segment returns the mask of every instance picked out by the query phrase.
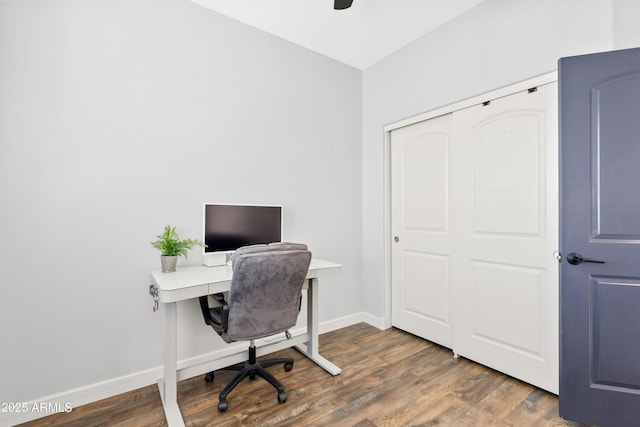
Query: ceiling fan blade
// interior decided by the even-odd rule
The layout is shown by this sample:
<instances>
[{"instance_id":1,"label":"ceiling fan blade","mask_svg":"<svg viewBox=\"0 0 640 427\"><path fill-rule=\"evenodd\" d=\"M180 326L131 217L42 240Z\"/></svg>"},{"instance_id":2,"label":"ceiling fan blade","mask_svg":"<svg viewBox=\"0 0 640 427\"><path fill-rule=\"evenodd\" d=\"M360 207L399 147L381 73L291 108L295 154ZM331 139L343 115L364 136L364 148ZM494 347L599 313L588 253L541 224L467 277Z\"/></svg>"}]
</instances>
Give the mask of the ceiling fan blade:
<instances>
[{"instance_id":1,"label":"ceiling fan blade","mask_svg":"<svg viewBox=\"0 0 640 427\"><path fill-rule=\"evenodd\" d=\"M347 9L348 8L352 6L353 0L334 0L334 9L337 10Z\"/></svg>"}]
</instances>

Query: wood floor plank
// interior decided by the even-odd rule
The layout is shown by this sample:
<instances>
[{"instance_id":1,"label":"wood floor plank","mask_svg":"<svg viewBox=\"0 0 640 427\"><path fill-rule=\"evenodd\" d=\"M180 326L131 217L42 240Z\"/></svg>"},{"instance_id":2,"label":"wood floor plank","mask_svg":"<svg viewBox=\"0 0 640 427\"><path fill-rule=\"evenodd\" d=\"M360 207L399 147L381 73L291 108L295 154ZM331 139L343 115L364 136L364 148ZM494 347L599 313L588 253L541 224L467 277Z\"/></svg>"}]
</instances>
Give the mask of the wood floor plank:
<instances>
[{"instance_id":1,"label":"wood floor plank","mask_svg":"<svg viewBox=\"0 0 640 427\"><path fill-rule=\"evenodd\" d=\"M277 402L275 389L262 379L245 380L228 396L229 410L223 414L217 411L218 393L236 372L216 371L214 383L206 383L201 376L178 383L178 402L187 426L193 427L262 426L322 426L334 425L363 427L428 426L505 426L524 427L561 426L586 427L582 424L566 422L558 417L558 401L556 396L463 358L454 358L450 350L394 328L381 331L363 322L320 336L320 349L323 355L343 369L340 375L334 377L293 349L283 350L269 357L293 357L295 366L290 373L277 366L268 368L284 385L289 397L283 405ZM157 386L152 385L147 387L77 408L69 413L57 414L21 425L21 427L79 427L126 426L151 427L166 426Z\"/></svg>"},{"instance_id":2,"label":"wood floor plank","mask_svg":"<svg viewBox=\"0 0 640 427\"><path fill-rule=\"evenodd\" d=\"M529 393L536 388L531 385L517 380L513 378L509 377L497 387L491 391L480 401L474 407L468 414L473 417L497 419L504 419L519 406Z\"/></svg>"}]
</instances>

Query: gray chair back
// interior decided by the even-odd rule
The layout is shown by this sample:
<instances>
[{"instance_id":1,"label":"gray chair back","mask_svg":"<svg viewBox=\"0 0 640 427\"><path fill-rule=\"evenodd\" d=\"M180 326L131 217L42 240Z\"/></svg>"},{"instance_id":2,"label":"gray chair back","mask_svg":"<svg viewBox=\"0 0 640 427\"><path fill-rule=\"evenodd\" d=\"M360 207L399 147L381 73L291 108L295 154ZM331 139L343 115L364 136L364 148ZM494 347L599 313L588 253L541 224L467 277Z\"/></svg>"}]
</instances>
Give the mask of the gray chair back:
<instances>
[{"instance_id":1,"label":"gray chair back","mask_svg":"<svg viewBox=\"0 0 640 427\"><path fill-rule=\"evenodd\" d=\"M284 243L274 243L267 245L257 245L238 248L233 257L233 275L227 303L229 310L227 331L223 335L225 341L251 340L276 334L287 330L296 324L300 306L301 291L307 274L311 258L311 253L304 244Z\"/></svg>"}]
</instances>

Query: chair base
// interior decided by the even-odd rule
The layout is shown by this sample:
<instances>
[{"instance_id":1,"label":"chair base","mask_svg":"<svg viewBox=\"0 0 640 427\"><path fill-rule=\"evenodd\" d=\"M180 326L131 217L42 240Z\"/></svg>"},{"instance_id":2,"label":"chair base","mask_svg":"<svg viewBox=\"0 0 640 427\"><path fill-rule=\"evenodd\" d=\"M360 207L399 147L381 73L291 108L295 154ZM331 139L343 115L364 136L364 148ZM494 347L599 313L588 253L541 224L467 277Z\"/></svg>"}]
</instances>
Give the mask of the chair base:
<instances>
[{"instance_id":1,"label":"chair base","mask_svg":"<svg viewBox=\"0 0 640 427\"><path fill-rule=\"evenodd\" d=\"M284 403L287 399L287 395L282 384L271 374L265 370L266 367L283 364L286 371L291 371L293 364L293 358L283 358L271 359L258 362L256 359L256 346L249 346L249 360L241 363L224 368L224 370L240 371L224 388L219 395L218 411L223 412L227 410L227 397L230 392L248 376L251 380L255 379L256 375L264 379L277 389L278 393L277 398L279 403ZM205 382L212 382L214 377L214 372L209 372L205 377Z\"/></svg>"}]
</instances>

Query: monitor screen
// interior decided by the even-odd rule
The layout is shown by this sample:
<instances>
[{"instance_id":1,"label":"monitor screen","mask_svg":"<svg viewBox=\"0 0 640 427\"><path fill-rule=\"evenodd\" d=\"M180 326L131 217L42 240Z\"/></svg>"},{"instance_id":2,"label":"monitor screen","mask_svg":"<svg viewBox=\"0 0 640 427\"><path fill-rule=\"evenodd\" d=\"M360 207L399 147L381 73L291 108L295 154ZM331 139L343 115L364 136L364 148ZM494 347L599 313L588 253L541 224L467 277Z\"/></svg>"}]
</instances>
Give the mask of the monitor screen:
<instances>
[{"instance_id":1,"label":"monitor screen","mask_svg":"<svg viewBox=\"0 0 640 427\"><path fill-rule=\"evenodd\" d=\"M216 252L233 251L242 246L278 242L282 241L282 206L241 205L213 204L205 204L204 211L204 242L207 246L204 252Z\"/></svg>"}]
</instances>

